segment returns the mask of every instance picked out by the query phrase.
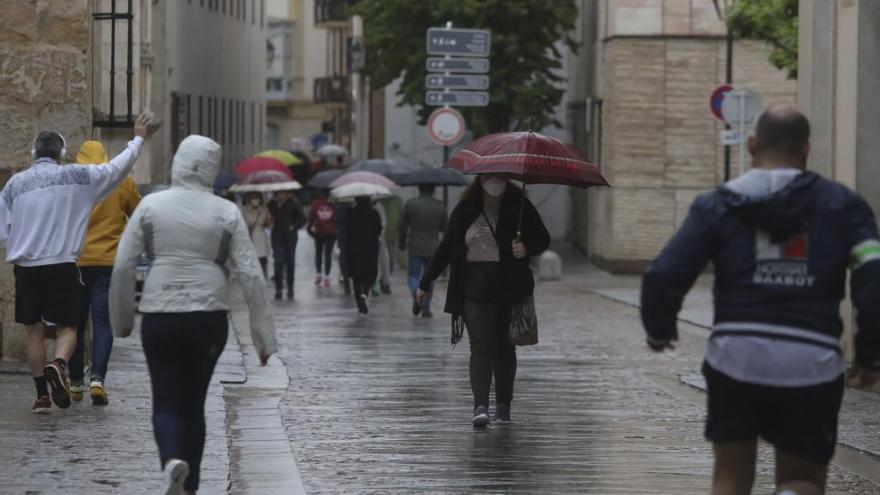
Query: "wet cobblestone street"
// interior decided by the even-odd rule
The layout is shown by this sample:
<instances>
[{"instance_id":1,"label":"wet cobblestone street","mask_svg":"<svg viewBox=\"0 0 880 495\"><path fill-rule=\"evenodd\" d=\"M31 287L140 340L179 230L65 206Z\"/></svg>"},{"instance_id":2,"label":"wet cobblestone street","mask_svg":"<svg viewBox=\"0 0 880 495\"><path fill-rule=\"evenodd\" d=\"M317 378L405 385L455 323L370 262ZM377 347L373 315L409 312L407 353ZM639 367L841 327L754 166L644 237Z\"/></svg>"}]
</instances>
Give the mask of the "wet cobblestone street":
<instances>
[{"instance_id":1,"label":"wet cobblestone street","mask_svg":"<svg viewBox=\"0 0 880 495\"><path fill-rule=\"evenodd\" d=\"M563 281L540 283L537 298L542 343L532 348L520 348L512 425L475 429L470 426L471 398L467 374L468 346L466 339L453 350L449 344L449 318L436 307L443 299L442 286L435 297L435 319L413 318L408 311L411 302L401 274L395 274L394 296L373 298L369 318L358 318L352 303L337 286L328 291L300 282L295 303L277 303L276 316L291 384L280 408L306 490L310 493L642 493L660 494L707 493L712 467L711 448L703 439L704 395L678 379L698 372L707 331L684 325L681 345L672 354L651 354L644 346L637 310L586 291L587 274L574 270ZM832 468L829 493L880 493L878 486L838 466ZM763 446L755 494L772 491L772 456Z\"/></svg>"}]
</instances>

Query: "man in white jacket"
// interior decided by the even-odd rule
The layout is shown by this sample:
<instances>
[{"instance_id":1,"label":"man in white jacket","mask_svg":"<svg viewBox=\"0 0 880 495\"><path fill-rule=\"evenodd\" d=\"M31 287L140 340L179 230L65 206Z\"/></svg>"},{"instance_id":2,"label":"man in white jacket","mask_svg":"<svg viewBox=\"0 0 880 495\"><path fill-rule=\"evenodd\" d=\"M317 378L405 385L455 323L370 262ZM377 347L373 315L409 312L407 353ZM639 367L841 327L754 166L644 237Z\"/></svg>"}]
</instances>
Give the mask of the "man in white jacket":
<instances>
[{"instance_id":1,"label":"man in white jacket","mask_svg":"<svg viewBox=\"0 0 880 495\"><path fill-rule=\"evenodd\" d=\"M148 119L141 114L134 124L134 137L125 150L108 163L101 165L61 165L67 146L63 137L56 132L41 132L33 144L32 155L35 161L27 170L14 175L7 183L0 194L0 241L6 244L8 262L13 263L16 283L15 320L27 327L27 356L37 391L33 412L44 414L49 412L53 400L60 409L70 407L70 389L66 366L76 347L76 329L79 319L79 304L83 285L76 263L84 242L89 216L94 206L116 188L132 169L140 152L147 129ZM54 361L46 366L45 325L57 325L57 332Z\"/></svg>"},{"instance_id":2,"label":"man in white jacket","mask_svg":"<svg viewBox=\"0 0 880 495\"><path fill-rule=\"evenodd\" d=\"M181 142L172 162L172 184L170 189L145 196L128 222L119 245L111 279L110 298L111 326L118 337L130 335L135 319L134 303L135 271L138 259L143 252L151 261L139 307L142 314L141 336L152 383L153 426L165 475L165 493L194 492L198 489L200 465L205 438L204 405L213 370L228 338L228 275L235 275L249 306L251 335L263 366L276 349L273 321L268 311L266 283L243 216L236 205L213 194L212 188L221 163L221 147L211 139L200 136L189 136Z\"/></svg>"}]
</instances>

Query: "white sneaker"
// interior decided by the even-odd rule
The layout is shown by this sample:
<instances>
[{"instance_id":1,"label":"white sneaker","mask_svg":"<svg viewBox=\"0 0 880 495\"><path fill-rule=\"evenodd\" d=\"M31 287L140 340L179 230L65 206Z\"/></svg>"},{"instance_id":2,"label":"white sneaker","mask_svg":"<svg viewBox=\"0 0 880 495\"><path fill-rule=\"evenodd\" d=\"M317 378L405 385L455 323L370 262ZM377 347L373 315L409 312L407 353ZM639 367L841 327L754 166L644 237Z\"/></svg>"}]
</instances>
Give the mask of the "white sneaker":
<instances>
[{"instance_id":1,"label":"white sneaker","mask_svg":"<svg viewBox=\"0 0 880 495\"><path fill-rule=\"evenodd\" d=\"M187 462L179 459L169 459L163 471L163 495L183 495L184 491L183 486L189 474L189 467Z\"/></svg>"}]
</instances>

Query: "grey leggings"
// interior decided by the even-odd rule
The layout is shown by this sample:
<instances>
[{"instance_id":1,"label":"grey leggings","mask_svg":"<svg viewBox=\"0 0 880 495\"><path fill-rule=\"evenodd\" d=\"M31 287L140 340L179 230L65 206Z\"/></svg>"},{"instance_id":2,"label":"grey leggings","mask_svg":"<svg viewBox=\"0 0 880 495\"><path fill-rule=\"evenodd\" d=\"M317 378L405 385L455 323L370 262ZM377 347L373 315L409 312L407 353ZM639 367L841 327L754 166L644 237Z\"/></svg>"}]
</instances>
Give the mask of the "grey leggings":
<instances>
[{"instance_id":1,"label":"grey leggings","mask_svg":"<svg viewBox=\"0 0 880 495\"><path fill-rule=\"evenodd\" d=\"M515 347L509 342L508 335L511 308L507 305L502 305L491 302L466 299L463 316L468 333L471 353L470 360L470 378L475 406L488 406L493 375L495 379L496 403L509 405L512 400L517 363Z\"/></svg>"}]
</instances>

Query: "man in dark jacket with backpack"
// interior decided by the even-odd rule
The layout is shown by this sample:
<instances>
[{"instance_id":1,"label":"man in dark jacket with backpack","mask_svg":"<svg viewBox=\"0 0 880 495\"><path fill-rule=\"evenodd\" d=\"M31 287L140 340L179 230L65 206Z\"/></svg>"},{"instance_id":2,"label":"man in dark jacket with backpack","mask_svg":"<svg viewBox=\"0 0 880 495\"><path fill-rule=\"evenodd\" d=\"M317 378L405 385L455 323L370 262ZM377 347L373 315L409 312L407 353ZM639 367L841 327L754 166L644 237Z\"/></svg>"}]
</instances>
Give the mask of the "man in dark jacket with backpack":
<instances>
[{"instance_id":1,"label":"man in dark jacket with backpack","mask_svg":"<svg viewBox=\"0 0 880 495\"><path fill-rule=\"evenodd\" d=\"M754 479L758 436L773 444L777 453L777 481L780 491L788 489L801 493L822 493L836 442L838 414L843 394L846 365L839 343L843 328L838 306L844 297L847 267L851 270L851 297L857 311L856 361L866 385L880 378L880 241L874 215L863 197L845 187L805 170L809 147L809 122L794 107L773 107L761 116L749 145L755 166L737 178L695 200L683 224L645 274L642 290L642 317L649 347L658 352L671 347L677 338L676 319L685 295L711 260L715 271L715 321L703 368L708 388L708 413L705 434L715 447L714 493L750 493Z\"/></svg>"}]
</instances>

